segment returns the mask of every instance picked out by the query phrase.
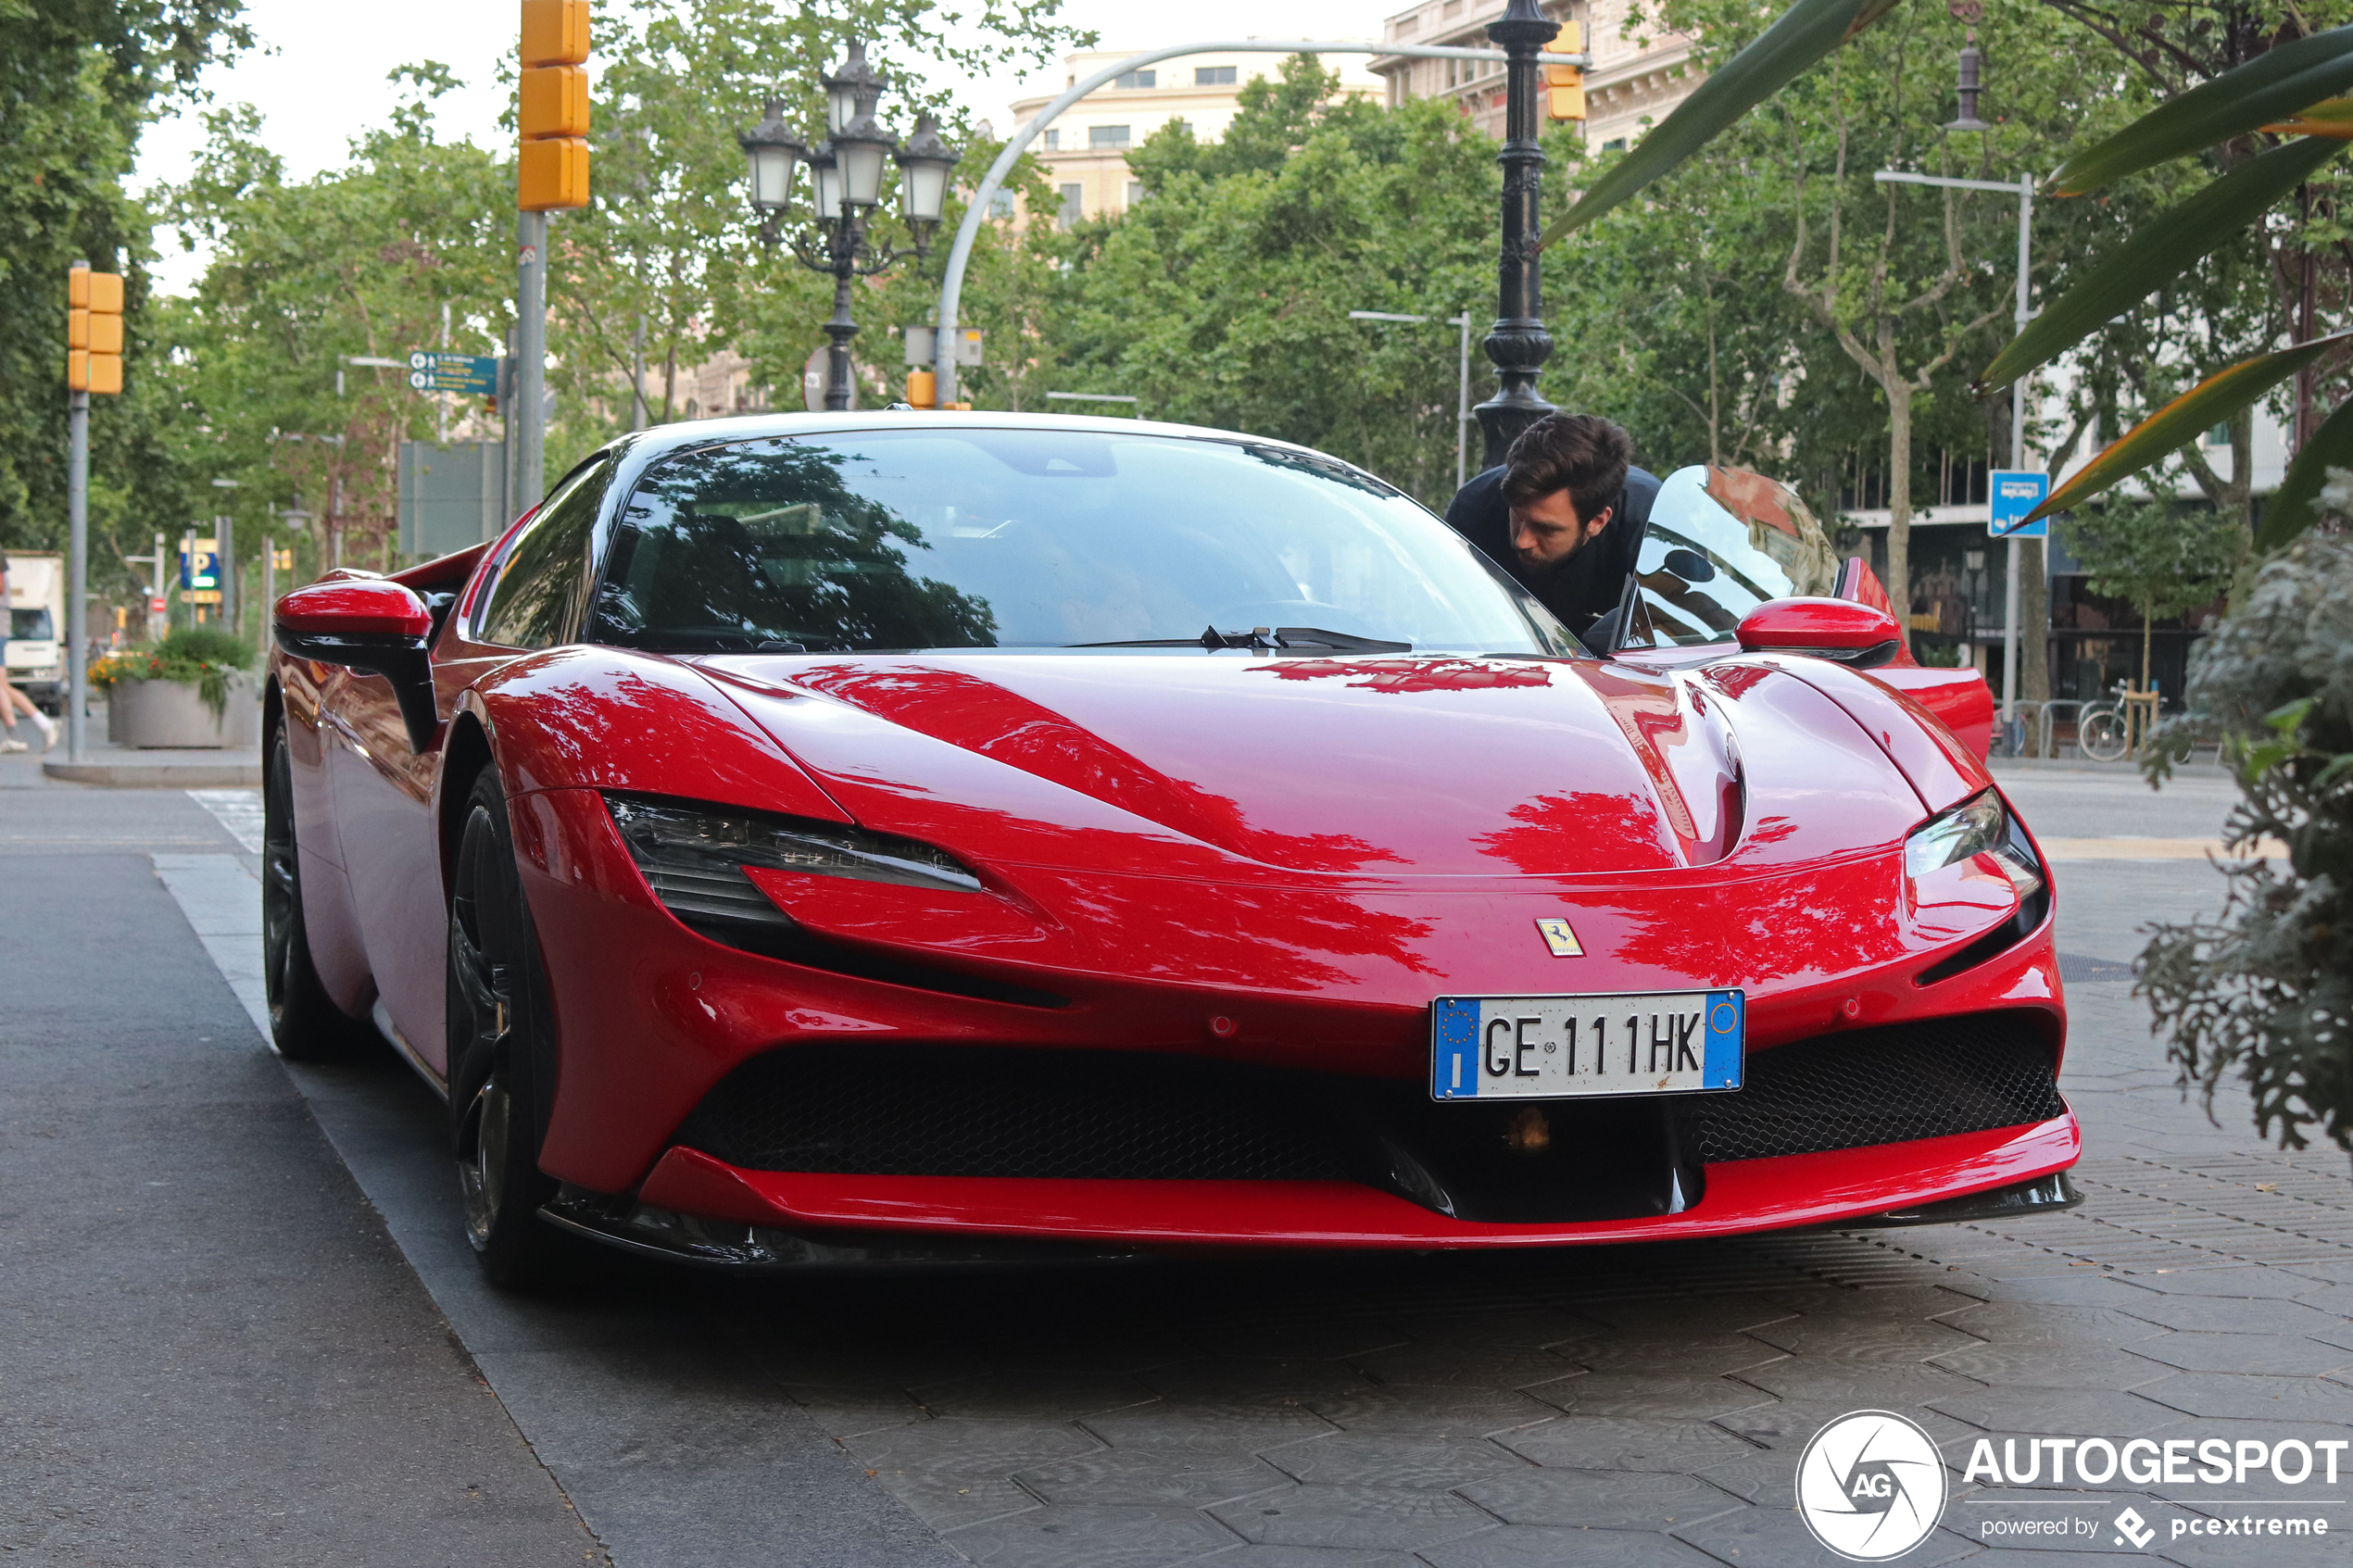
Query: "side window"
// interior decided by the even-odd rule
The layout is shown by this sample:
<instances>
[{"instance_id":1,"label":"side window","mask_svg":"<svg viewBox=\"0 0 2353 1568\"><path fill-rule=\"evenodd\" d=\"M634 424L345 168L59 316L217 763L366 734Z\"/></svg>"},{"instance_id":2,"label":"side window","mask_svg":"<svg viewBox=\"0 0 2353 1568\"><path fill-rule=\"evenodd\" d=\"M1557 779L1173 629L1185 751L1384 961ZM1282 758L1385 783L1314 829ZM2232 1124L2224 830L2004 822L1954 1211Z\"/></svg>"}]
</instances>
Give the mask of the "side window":
<instances>
[{"instance_id":1,"label":"side window","mask_svg":"<svg viewBox=\"0 0 2353 1568\"><path fill-rule=\"evenodd\" d=\"M510 549L481 621L482 641L519 648L545 648L567 640L578 619L593 529L610 472L610 459L601 459L584 468L560 487Z\"/></svg>"}]
</instances>

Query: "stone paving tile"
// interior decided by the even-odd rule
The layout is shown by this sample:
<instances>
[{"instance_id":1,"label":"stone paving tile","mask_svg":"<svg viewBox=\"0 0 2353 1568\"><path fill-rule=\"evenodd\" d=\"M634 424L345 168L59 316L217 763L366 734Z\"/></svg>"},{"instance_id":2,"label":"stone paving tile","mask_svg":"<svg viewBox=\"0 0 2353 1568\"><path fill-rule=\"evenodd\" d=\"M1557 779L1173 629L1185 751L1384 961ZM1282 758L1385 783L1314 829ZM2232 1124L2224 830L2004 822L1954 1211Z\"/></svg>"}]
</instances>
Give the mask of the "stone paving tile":
<instances>
[{"instance_id":1,"label":"stone paving tile","mask_svg":"<svg viewBox=\"0 0 2353 1568\"><path fill-rule=\"evenodd\" d=\"M2274 1268L2258 1265L2243 1265L2233 1267L2168 1271L2146 1277L2141 1282L2164 1294L2177 1296L2206 1296L2248 1299L2296 1298L2310 1287ZM2301 1298L2314 1302L2312 1295L2305 1294ZM2349 1297L2347 1304L2353 1307L2353 1297Z\"/></svg>"},{"instance_id":2,"label":"stone paving tile","mask_svg":"<svg viewBox=\"0 0 2353 1568\"><path fill-rule=\"evenodd\" d=\"M1372 1549L1323 1549L1241 1543L1188 1561L1203 1568L1427 1568L1423 1558L1416 1554Z\"/></svg>"},{"instance_id":3,"label":"stone paving tile","mask_svg":"<svg viewBox=\"0 0 2353 1568\"><path fill-rule=\"evenodd\" d=\"M1120 1448L1038 1463L1014 1472L1013 1479L1049 1503L1091 1505L1183 1503L1199 1508L1287 1486L1290 1478L1246 1450L1165 1449Z\"/></svg>"},{"instance_id":4,"label":"stone paving tile","mask_svg":"<svg viewBox=\"0 0 2353 1568\"><path fill-rule=\"evenodd\" d=\"M1740 1378L1784 1399L1843 1404L1846 1409L1871 1407L1900 1409L1978 1391L1982 1384L1938 1364L1869 1364L1808 1358L1793 1358L1767 1367L1743 1372Z\"/></svg>"},{"instance_id":5,"label":"stone paving tile","mask_svg":"<svg viewBox=\"0 0 2353 1568\"><path fill-rule=\"evenodd\" d=\"M849 1388L831 1386L785 1385L782 1390L809 1412L829 1435L837 1438L900 1425L923 1418L925 1412L909 1395L900 1390Z\"/></svg>"},{"instance_id":6,"label":"stone paving tile","mask_svg":"<svg viewBox=\"0 0 2353 1568\"><path fill-rule=\"evenodd\" d=\"M1929 1407L1894 1400L1782 1400L1755 1407L1720 1418L1712 1424L1775 1453L1786 1483L1793 1479L1791 1456L1829 1424L1859 1408L1893 1409L1920 1425L1939 1443L1979 1435L1969 1423Z\"/></svg>"},{"instance_id":7,"label":"stone paving tile","mask_svg":"<svg viewBox=\"0 0 2353 1568\"><path fill-rule=\"evenodd\" d=\"M2154 1323L2176 1329L2245 1334L2305 1335L2341 1327L2345 1319L2302 1301L2284 1299L2253 1299L2161 1293L2169 1280L2156 1280L2151 1300L2125 1309Z\"/></svg>"},{"instance_id":8,"label":"stone paving tile","mask_svg":"<svg viewBox=\"0 0 2353 1568\"><path fill-rule=\"evenodd\" d=\"M875 1478L925 1524L943 1532L982 1522L1036 1510L1040 1506L1038 1498L991 1466L915 1469L894 1466L887 1461L875 1469Z\"/></svg>"},{"instance_id":9,"label":"stone paving tile","mask_svg":"<svg viewBox=\"0 0 2353 1568\"><path fill-rule=\"evenodd\" d=\"M1748 1506L1738 1498L1697 1476L1680 1474L1522 1467L1513 1472L1482 1479L1458 1488L1462 1496L1509 1524L1659 1530Z\"/></svg>"},{"instance_id":10,"label":"stone paving tile","mask_svg":"<svg viewBox=\"0 0 2353 1568\"><path fill-rule=\"evenodd\" d=\"M963 1472L1009 1460L1016 1463L1095 1450L1099 1444L1071 1427L1018 1420L939 1418L916 1421L898 1427L873 1431L844 1440L844 1447L869 1467L911 1470L954 1467Z\"/></svg>"},{"instance_id":11,"label":"stone paving tile","mask_svg":"<svg viewBox=\"0 0 2353 1568\"><path fill-rule=\"evenodd\" d=\"M1516 1389L1576 1373L1576 1363L1543 1348L1478 1345L1470 1347L1431 1343L1409 1345L1356 1359L1353 1364L1382 1384L1465 1385Z\"/></svg>"},{"instance_id":12,"label":"stone paving tile","mask_svg":"<svg viewBox=\"0 0 2353 1568\"><path fill-rule=\"evenodd\" d=\"M2089 1346L2071 1349L2063 1346L2010 1347L1996 1345L1982 1345L1937 1357L1932 1363L1987 1385L2038 1386L2074 1389L2130 1389L2165 1375L2171 1370L2166 1364L2147 1359L2146 1354Z\"/></svg>"},{"instance_id":13,"label":"stone paving tile","mask_svg":"<svg viewBox=\"0 0 2353 1568\"><path fill-rule=\"evenodd\" d=\"M1354 1393L1376 1386L1361 1373L1337 1362L1291 1359L1216 1356L1174 1362L1141 1373L1139 1379L1164 1398L1192 1406L1220 1408L1297 1408L1308 1398Z\"/></svg>"},{"instance_id":14,"label":"stone paving tile","mask_svg":"<svg viewBox=\"0 0 2353 1568\"><path fill-rule=\"evenodd\" d=\"M1389 1385L1311 1397L1302 1402L1305 1409L1347 1431L1427 1433L1441 1436L1483 1436L1509 1431L1557 1418L1558 1409L1524 1392L1450 1386Z\"/></svg>"},{"instance_id":15,"label":"stone paving tile","mask_svg":"<svg viewBox=\"0 0 2353 1568\"><path fill-rule=\"evenodd\" d=\"M2176 1419L2179 1411L2133 1392L2043 1388L1996 1388L1940 1398L1931 1407L1994 1433L2065 1435L2103 1435L2120 1437L2140 1435Z\"/></svg>"},{"instance_id":16,"label":"stone paving tile","mask_svg":"<svg viewBox=\"0 0 2353 1568\"><path fill-rule=\"evenodd\" d=\"M1725 1336L1699 1336L1689 1341L1667 1337L1617 1336L1604 1339L1567 1342L1551 1347L1552 1351L1591 1372L1638 1372L1657 1375L1717 1376L1739 1373L1788 1359L1785 1353L1744 1335Z\"/></svg>"},{"instance_id":17,"label":"stone paving tile","mask_svg":"<svg viewBox=\"0 0 2353 1568\"><path fill-rule=\"evenodd\" d=\"M2018 1348L2053 1347L2078 1348L2088 1346L2121 1348L2161 1336L2166 1330L2129 1312L2110 1307L1994 1300L1970 1303L1941 1315L1938 1321L1989 1344Z\"/></svg>"},{"instance_id":18,"label":"stone paving tile","mask_svg":"<svg viewBox=\"0 0 2353 1568\"><path fill-rule=\"evenodd\" d=\"M1434 1568L1714 1568L1714 1560L1690 1545L1661 1534L1601 1528L1505 1525L1424 1552L1421 1557Z\"/></svg>"},{"instance_id":19,"label":"stone paving tile","mask_svg":"<svg viewBox=\"0 0 2353 1568\"><path fill-rule=\"evenodd\" d=\"M1822 1548L1784 1497L1774 1506L1750 1507L1686 1526L1678 1524L1672 1534L1707 1552L1714 1560L1741 1568L1845 1568L1849 1562ZM1977 1545L1939 1532L1900 1559L1905 1568L1936 1568L1981 1554Z\"/></svg>"},{"instance_id":20,"label":"stone paving tile","mask_svg":"<svg viewBox=\"0 0 2353 1568\"><path fill-rule=\"evenodd\" d=\"M1314 1361L1337 1361L1364 1357L1385 1348L1407 1344L1411 1336L1395 1323L1351 1321L1321 1322L1310 1320L1265 1324L1239 1321L1204 1324L1195 1331L1194 1338L1207 1353Z\"/></svg>"},{"instance_id":21,"label":"stone paving tile","mask_svg":"<svg viewBox=\"0 0 2353 1568\"><path fill-rule=\"evenodd\" d=\"M1906 1317L1827 1316L1769 1325L1751 1332L1762 1342L1796 1357L1902 1365L1921 1363L1936 1356L1979 1343L1972 1336L1942 1323Z\"/></svg>"},{"instance_id":22,"label":"stone paving tile","mask_svg":"<svg viewBox=\"0 0 2353 1568\"><path fill-rule=\"evenodd\" d=\"M1395 1322L1417 1342L1436 1341L1532 1348L1542 1348L1592 1336L1601 1326L1592 1318L1554 1308L1530 1305L1470 1311L1396 1315Z\"/></svg>"},{"instance_id":23,"label":"stone paving tile","mask_svg":"<svg viewBox=\"0 0 2353 1568\"><path fill-rule=\"evenodd\" d=\"M1491 1517L1459 1498L1440 1490L1351 1486L1304 1486L1214 1508L1209 1512L1248 1541L1276 1545L1385 1549L1416 1551L1491 1527Z\"/></svg>"},{"instance_id":24,"label":"stone paving tile","mask_svg":"<svg viewBox=\"0 0 2353 1568\"><path fill-rule=\"evenodd\" d=\"M2295 1374L2320 1374L2353 1365L2353 1351L2307 1336L2248 1335L2184 1330L2136 1346L2133 1353L2187 1371Z\"/></svg>"},{"instance_id":25,"label":"stone paving tile","mask_svg":"<svg viewBox=\"0 0 2353 1568\"><path fill-rule=\"evenodd\" d=\"M1598 1372L1534 1386L1529 1391L1573 1415L1708 1420L1774 1400L1773 1396L1749 1385L1720 1377L1654 1376L1634 1373Z\"/></svg>"},{"instance_id":26,"label":"stone paving tile","mask_svg":"<svg viewBox=\"0 0 2353 1568\"><path fill-rule=\"evenodd\" d=\"M1261 1458L1302 1483L1444 1489L1456 1487L1500 1472L1529 1469L1528 1461L1491 1442L1475 1437L1427 1437L1343 1433L1329 1437L1262 1450Z\"/></svg>"},{"instance_id":27,"label":"stone paving tile","mask_svg":"<svg viewBox=\"0 0 2353 1568\"><path fill-rule=\"evenodd\" d=\"M2200 1416L2309 1421L2353 1421L2353 1387L2325 1378L2204 1372L2183 1373L2139 1388L2137 1393Z\"/></svg>"},{"instance_id":28,"label":"stone paving tile","mask_svg":"<svg viewBox=\"0 0 2353 1568\"><path fill-rule=\"evenodd\" d=\"M1705 1423L1594 1417L1565 1417L1558 1421L1500 1436L1495 1440L1539 1465L1598 1469L1679 1472L1696 1470L1750 1450L1752 1446L1720 1427Z\"/></svg>"},{"instance_id":29,"label":"stone paving tile","mask_svg":"<svg viewBox=\"0 0 2353 1568\"><path fill-rule=\"evenodd\" d=\"M948 1534L946 1539L980 1568L1155 1568L1196 1560L1211 1550L1231 1543L1231 1535L1192 1508L1046 1506L1012 1517L968 1525Z\"/></svg>"},{"instance_id":30,"label":"stone paving tile","mask_svg":"<svg viewBox=\"0 0 2353 1568\"><path fill-rule=\"evenodd\" d=\"M1129 1378L1098 1374L1064 1374L1001 1370L964 1379L921 1386L909 1391L924 1408L939 1416L1032 1416L1046 1420L1062 1420L1147 1403L1158 1398L1153 1390Z\"/></svg>"},{"instance_id":31,"label":"stone paving tile","mask_svg":"<svg viewBox=\"0 0 2353 1568\"><path fill-rule=\"evenodd\" d=\"M1235 1406L1162 1401L1084 1418L1084 1428L1113 1447L1211 1452L1251 1451L1319 1436L1336 1436L1339 1430L1329 1422L1302 1406Z\"/></svg>"}]
</instances>

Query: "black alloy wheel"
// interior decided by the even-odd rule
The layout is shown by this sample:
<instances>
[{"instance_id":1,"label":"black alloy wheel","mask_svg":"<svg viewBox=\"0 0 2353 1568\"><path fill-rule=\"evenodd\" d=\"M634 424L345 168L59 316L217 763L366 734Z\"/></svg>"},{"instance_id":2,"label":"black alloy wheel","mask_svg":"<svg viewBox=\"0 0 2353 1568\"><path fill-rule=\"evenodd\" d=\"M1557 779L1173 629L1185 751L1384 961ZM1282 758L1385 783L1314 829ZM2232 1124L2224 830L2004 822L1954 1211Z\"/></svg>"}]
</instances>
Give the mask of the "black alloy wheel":
<instances>
[{"instance_id":1,"label":"black alloy wheel","mask_svg":"<svg viewBox=\"0 0 2353 1568\"><path fill-rule=\"evenodd\" d=\"M274 1048L286 1060L311 1062L348 1060L376 1043L373 1026L343 1013L328 996L312 962L305 926L293 797L292 762L285 723L281 722L273 733L265 770L262 897L264 927L265 991Z\"/></svg>"},{"instance_id":2,"label":"black alloy wheel","mask_svg":"<svg viewBox=\"0 0 2353 1568\"><path fill-rule=\"evenodd\" d=\"M552 1021L535 936L519 879L504 797L495 768L484 767L470 791L455 870L447 949L447 1026L453 1137L469 1239L487 1279L500 1287L522 1289L546 1283L570 1251L561 1234L539 1219L538 1210L558 1187L538 1167L553 1059Z\"/></svg>"}]
</instances>

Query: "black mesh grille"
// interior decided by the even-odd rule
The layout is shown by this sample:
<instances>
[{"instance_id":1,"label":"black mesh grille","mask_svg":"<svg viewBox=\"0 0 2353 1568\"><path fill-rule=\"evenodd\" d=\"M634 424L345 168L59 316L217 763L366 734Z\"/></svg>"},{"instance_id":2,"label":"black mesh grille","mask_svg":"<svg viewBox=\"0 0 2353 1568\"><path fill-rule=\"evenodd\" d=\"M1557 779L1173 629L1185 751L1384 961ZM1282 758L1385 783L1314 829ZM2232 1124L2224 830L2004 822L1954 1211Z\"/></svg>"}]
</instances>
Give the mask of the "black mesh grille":
<instances>
[{"instance_id":1,"label":"black mesh grille","mask_svg":"<svg viewBox=\"0 0 2353 1568\"><path fill-rule=\"evenodd\" d=\"M863 1174L1157 1179L1382 1179L1390 1143L1425 1160L1504 1129L1500 1106L1433 1105L1424 1085L1276 1072L1224 1062L1133 1053L986 1047L811 1046L777 1049L743 1065L714 1088L679 1131L676 1139L745 1169ZM1585 1103L1573 1115L1657 1127L1662 1110L1675 1113L1701 1160L1715 1162L1883 1144L2035 1123L2061 1114L2049 1047L2025 1014L1994 1013L1830 1035L1750 1054L1744 1088L1726 1095ZM1599 1124L1574 1135L1579 1143L1602 1135Z\"/></svg>"},{"instance_id":2,"label":"black mesh grille","mask_svg":"<svg viewBox=\"0 0 2353 1568\"><path fill-rule=\"evenodd\" d=\"M1297 1077L1219 1063L1121 1053L913 1047L802 1047L781 1049L745 1064L711 1094L680 1131L677 1139L746 1169L876 1174L1154 1179L1345 1179L1349 1167L1327 1105L1320 1113L1304 1106Z\"/></svg>"},{"instance_id":3,"label":"black mesh grille","mask_svg":"<svg viewBox=\"0 0 2353 1568\"><path fill-rule=\"evenodd\" d=\"M2001 1128L2048 1120L2066 1110L2055 1085L2052 1049L2026 1014L1994 1012L1840 1033L1750 1053L1743 1090L1692 1102L1689 1116L1704 1160L1713 1162L1854 1148Z\"/></svg>"}]
</instances>

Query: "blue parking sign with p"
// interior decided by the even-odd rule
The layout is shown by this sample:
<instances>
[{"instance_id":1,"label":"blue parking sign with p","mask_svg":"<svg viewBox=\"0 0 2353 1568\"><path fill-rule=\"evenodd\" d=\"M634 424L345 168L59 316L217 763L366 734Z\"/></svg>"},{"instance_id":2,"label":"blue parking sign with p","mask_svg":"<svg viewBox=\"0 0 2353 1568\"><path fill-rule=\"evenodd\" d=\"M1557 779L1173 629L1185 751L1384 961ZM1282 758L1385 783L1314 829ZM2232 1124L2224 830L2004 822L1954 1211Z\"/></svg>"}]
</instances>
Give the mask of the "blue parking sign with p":
<instances>
[{"instance_id":1,"label":"blue parking sign with p","mask_svg":"<svg viewBox=\"0 0 2353 1568\"><path fill-rule=\"evenodd\" d=\"M2048 519L2024 523L2022 520L2043 503L2049 494L2049 477L2043 472L2029 470L1992 470L1989 479L1990 510L1989 533L1995 538L2045 537L2048 533Z\"/></svg>"}]
</instances>

